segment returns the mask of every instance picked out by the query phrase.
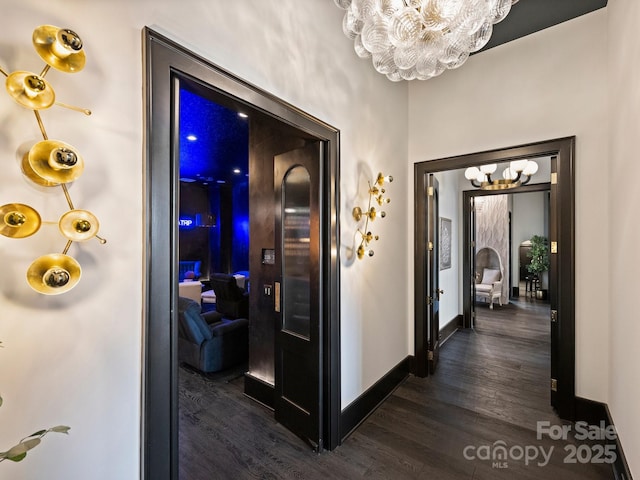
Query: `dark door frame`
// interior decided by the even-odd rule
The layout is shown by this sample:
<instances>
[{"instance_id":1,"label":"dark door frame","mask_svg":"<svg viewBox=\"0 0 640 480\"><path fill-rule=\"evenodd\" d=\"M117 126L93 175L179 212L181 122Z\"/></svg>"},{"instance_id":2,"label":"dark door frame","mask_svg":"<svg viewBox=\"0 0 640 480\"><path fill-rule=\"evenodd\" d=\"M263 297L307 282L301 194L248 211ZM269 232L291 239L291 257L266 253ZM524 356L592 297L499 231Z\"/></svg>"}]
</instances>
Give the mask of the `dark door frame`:
<instances>
[{"instance_id":1,"label":"dark door frame","mask_svg":"<svg viewBox=\"0 0 640 480\"><path fill-rule=\"evenodd\" d=\"M552 140L416 163L414 167L415 226L414 230L415 316L415 350L414 375L427 376L426 311L426 287L425 276L426 268L425 241L426 235L424 222L426 205L425 198L426 178L429 173L439 172L524 158L551 157L551 198L549 224L550 242L557 242L557 253L551 253L550 286L550 310L557 312L551 324L551 378L556 380L555 385L550 386L552 404L561 418L569 420L575 419L575 236L575 186L574 175L575 137L566 137ZM470 285L463 281L463 292L464 298L470 295Z\"/></svg>"},{"instance_id":2,"label":"dark door frame","mask_svg":"<svg viewBox=\"0 0 640 480\"><path fill-rule=\"evenodd\" d=\"M427 294L426 300L427 306L427 344L428 370L429 374L435 373L439 357L440 341L440 319L439 304L441 291L439 281L440 257L439 206L439 183L435 175L429 174L427 181L427 193L426 197L427 214L424 220L431 228L426 230L427 252L427 257L431 262L426 274Z\"/></svg>"},{"instance_id":3,"label":"dark door frame","mask_svg":"<svg viewBox=\"0 0 640 480\"><path fill-rule=\"evenodd\" d=\"M326 448L335 448L340 442L340 416L341 412L340 381L339 236L339 131L270 94L238 78L146 26L143 30L144 59L145 117L145 243L143 310L143 348L141 446L141 477L150 480L174 480L178 478L178 463L177 328L176 324L178 273L177 269L179 162L174 152L177 139L173 127L177 121L177 113L173 111L175 78L183 76L204 83L237 103L260 111L309 134L325 144L326 157L321 180L321 211L324 219L321 234L321 257L323 301L322 325L323 335L324 406L325 410L323 429Z\"/></svg>"}]
</instances>

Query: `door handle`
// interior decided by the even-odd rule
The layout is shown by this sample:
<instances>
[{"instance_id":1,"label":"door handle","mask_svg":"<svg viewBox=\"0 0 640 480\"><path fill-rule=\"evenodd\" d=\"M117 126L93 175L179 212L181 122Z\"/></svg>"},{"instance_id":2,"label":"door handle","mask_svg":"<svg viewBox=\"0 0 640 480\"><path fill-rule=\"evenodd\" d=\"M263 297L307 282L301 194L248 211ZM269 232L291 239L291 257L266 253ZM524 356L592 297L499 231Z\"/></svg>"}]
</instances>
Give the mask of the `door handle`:
<instances>
[{"instance_id":1,"label":"door handle","mask_svg":"<svg viewBox=\"0 0 640 480\"><path fill-rule=\"evenodd\" d=\"M440 296L445 293L444 290L440 289L436 289L437 297L438 295L438 300L440 300Z\"/></svg>"}]
</instances>

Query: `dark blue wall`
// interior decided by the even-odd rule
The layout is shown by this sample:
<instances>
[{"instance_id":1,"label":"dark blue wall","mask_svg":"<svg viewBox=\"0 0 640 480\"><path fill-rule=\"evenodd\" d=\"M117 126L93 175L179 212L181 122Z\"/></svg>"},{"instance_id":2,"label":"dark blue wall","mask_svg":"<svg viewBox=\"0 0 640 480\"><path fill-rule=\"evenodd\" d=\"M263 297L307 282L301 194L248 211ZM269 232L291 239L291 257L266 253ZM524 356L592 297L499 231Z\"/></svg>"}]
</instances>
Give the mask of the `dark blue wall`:
<instances>
[{"instance_id":1,"label":"dark blue wall","mask_svg":"<svg viewBox=\"0 0 640 480\"><path fill-rule=\"evenodd\" d=\"M207 207L187 205L190 195L181 195L182 201L179 215L209 215L214 221L214 226L197 226L190 229L206 229L206 236L187 233L187 228L181 228L180 260L203 260L203 276L216 272L230 273L249 269L249 212L248 167L249 128L247 120L238 116L238 113L213 102L185 88L180 89L180 175L182 189L204 189L207 193L209 206L207 212ZM182 252L188 252L189 257L199 256L200 258L183 258Z\"/></svg>"}]
</instances>

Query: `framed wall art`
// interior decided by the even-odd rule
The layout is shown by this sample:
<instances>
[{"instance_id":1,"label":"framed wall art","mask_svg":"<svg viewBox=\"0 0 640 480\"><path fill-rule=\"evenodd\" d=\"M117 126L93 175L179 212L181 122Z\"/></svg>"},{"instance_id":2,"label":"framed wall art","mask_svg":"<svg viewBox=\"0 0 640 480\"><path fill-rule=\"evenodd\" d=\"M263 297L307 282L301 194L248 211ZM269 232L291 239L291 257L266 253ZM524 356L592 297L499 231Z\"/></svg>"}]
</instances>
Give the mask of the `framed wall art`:
<instances>
[{"instance_id":1,"label":"framed wall art","mask_svg":"<svg viewBox=\"0 0 640 480\"><path fill-rule=\"evenodd\" d=\"M451 219L440 217L440 246L439 250L440 254L440 270L443 270L451 268L451 247L452 225Z\"/></svg>"}]
</instances>

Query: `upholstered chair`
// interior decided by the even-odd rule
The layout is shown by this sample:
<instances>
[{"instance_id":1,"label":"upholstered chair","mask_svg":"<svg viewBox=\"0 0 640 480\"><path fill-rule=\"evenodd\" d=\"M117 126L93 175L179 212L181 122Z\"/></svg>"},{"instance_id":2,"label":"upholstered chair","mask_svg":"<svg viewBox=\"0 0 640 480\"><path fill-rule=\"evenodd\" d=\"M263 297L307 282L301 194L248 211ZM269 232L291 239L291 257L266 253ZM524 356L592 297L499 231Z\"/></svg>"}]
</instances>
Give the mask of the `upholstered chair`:
<instances>
[{"instance_id":1,"label":"upholstered chair","mask_svg":"<svg viewBox=\"0 0 640 480\"><path fill-rule=\"evenodd\" d=\"M485 268L482 275L480 282L475 284L476 296L485 299L489 299L490 303L490 309L493 309L493 303L496 298L499 302L500 306L502 306L502 274L500 270L495 269Z\"/></svg>"},{"instance_id":2,"label":"upholstered chair","mask_svg":"<svg viewBox=\"0 0 640 480\"><path fill-rule=\"evenodd\" d=\"M484 247L477 252L476 257L476 282L475 289L476 297L481 298L490 302L490 309L493 309L494 300L498 300L501 307L502 305L502 293L503 267L501 259L497 251L491 247Z\"/></svg>"},{"instance_id":3,"label":"upholstered chair","mask_svg":"<svg viewBox=\"0 0 640 480\"><path fill-rule=\"evenodd\" d=\"M216 310L223 315L223 317L232 319L237 318L248 318L249 310L249 297L248 292L238 286L236 278L232 275L219 273L214 273L210 279L211 288L215 292L216 304Z\"/></svg>"}]
</instances>

